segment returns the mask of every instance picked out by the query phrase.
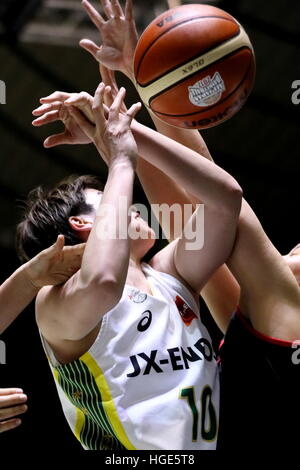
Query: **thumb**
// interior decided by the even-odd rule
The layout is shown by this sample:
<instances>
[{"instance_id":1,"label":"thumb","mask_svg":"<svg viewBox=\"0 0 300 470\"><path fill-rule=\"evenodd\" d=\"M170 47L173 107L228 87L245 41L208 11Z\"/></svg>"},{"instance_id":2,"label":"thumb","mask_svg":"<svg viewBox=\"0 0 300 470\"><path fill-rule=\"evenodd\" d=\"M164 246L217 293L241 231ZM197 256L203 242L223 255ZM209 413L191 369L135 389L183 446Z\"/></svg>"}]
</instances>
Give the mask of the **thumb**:
<instances>
[{"instance_id":1,"label":"thumb","mask_svg":"<svg viewBox=\"0 0 300 470\"><path fill-rule=\"evenodd\" d=\"M61 235L58 235L57 239L53 246L54 250L54 251L59 252L63 250L65 241L64 235L60 234Z\"/></svg>"},{"instance_id":2,"label":"thumb","mask_svg":"<svg viewBox=\"0 0 300 470\"><path fill-rule=\"evenodd\" d=\"M129 125L135 117L137 113L138 113L142 106L141 102L136 102L138 103L133 104L130 108L126 113L126 115L128 119Z\"/></svg>"},{"instance_id":3,"label":"thumb","mask_svg":"<svg viewBox=\"0 0 300 470\"><path fill-rule=\"evenodd\" d=\"M72 143L70 136L67 135L66 132L62 132L64 133L55 134L50 136L45 139L44 144L43 144L45 148L49 148L54 147L59 145L70 144Z\"/></svg>"},{"instance_id":4,"label":"thumb","mask_svg":"<svg viewBox=\"0 0 300 470\"><path fill-rule=\"evenodd\" d=\"M94 42L88 39L82 39L79 43L82 48L86 50L97 60L98 60L97 55L100 52L101 48L102 47L97 46Z\"/></svg>"}]
</instances>

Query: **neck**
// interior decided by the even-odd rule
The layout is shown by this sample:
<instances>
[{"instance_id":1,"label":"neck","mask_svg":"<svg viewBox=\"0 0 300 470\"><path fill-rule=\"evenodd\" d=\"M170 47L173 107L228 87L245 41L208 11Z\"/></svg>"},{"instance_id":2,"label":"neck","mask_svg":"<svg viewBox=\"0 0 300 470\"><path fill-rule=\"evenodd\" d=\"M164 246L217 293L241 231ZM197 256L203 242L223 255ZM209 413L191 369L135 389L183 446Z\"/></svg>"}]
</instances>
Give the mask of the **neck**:
<instances>
[{"instance_id":1,"label":"neck","mask_svg":"<svg viewBox=\"0 0 300 470\"><path fill-rule=\"evenodd\" d=\"M142 270L141 263L142 263L141 258L135 258L131 256L129 262L129 266L128 273L126 281L127 284L137 287L140 290L147 293L152 294L151 290L148 284L145 276Z\"/></svg>"},{"instance_id":2,"label":"neck","mask_svg":"<svg viewBox=\"0 0 300 470\"><path fill-rule=\"evenodd\" d=\"M140 257L136 256L135 256L132 254L131 253L129 260L129 269L137 270L141 270L141 262L142 262Z\"/></svg>"}]
</instances>

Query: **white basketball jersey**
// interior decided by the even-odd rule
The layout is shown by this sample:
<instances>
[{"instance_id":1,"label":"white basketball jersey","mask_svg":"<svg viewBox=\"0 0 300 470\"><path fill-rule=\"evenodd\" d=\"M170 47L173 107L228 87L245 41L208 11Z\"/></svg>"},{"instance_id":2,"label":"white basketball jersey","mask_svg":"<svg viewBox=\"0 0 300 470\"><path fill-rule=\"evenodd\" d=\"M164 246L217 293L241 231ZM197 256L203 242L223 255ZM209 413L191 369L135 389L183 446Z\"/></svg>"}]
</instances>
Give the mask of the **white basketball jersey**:
<instances>
[{"instance_id":1,"label":"white basketball jersey","mask_svg":"<svg viewBox=\"0 0 300 470\"><path fill-rule=\"evenodd\" d=\"M153 295L146 294L129 285L125 285L121 300L113 309L104 315L99 334L89 351L78 359L66 365L59 364L47 343L43 340L44 346L54 374L59 395L66 418L73 432L85 449L98 450L102 449L185 450L216 449L219 408L219 381L217 368L210 337L199 316L199 309L193 297L186 287L172 276L157 271L143 262L142 269L151 287Z\"/></svg>"}]
</instances>

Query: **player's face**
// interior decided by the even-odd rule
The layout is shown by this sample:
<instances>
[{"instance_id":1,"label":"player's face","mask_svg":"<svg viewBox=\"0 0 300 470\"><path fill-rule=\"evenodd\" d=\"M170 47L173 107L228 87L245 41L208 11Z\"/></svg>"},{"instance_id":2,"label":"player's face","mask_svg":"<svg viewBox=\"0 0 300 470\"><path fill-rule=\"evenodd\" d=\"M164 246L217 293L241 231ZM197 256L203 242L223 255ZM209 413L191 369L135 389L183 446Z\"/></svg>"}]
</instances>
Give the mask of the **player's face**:
<instances>
[{"instance_id":1,"label":"player's face","mask_svg":"<svg viewBox=\"0 0 300 470\"><path fill-rule=\"evenodd\" d=\"M93 208L93 217L95 218L97 210L99 206L101 199L103 193L102 192L95 189L89 188L88 188L84 190L86 203L92 206Z\"/></svg>"},{"instance_id":2,"label":"player's face","mask_svg":"<svg viewBox=\"0 0 300 470\"><path fill-rule=\"evenodd\" d=\"M141 217L139 212L133 206L131 210L131 214L130 226L128 232L134 244L135 240L147 240L149 245L149 240L153 240L152 246L155 240L155 232L151 229L146 221ZM102 192L88 187L85 191L85 198L87 203L93 207L93 211L90 215L92 221L94 221L101 201L102 196Z\"/></svg>"},{"instance_id":3,"label":"player's face","mask_svg":"<svg viewBox=\"0 0 300 470\"><path fill-rule=\"evenodd\" d=\"M146 221L141 217L140 212L136 210L137 209L133 207L131 213L131 220L130 224L129 233L133 235L133 239L151 240L151 239L155 240L155 232L151 229Z\"/></svg>"}]
</instances>

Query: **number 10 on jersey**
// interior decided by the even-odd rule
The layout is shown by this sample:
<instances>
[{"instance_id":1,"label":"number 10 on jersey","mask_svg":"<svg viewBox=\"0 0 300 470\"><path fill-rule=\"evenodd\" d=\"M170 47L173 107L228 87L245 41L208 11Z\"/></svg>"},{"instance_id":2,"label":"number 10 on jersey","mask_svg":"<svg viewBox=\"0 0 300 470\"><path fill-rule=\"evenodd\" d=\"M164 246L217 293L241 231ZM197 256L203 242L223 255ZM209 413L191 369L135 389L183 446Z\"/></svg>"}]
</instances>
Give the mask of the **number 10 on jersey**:
<instances>
[{"instance_id":1,"label":"number 10 on jersey","mask_svg":"<svg viewBox=\"0 0 300 470\"><path fill-rule=\"evenodd\" d=\"M201 436L203 440L208 441L212 441L216 438L217 432L217 418L215 409L212 402L212 391L208 385L203 388L201 396L201 412L198 411L196 404L194 387L183 388L180 392L179 398L187 400L189 406L192 414L193 419L192 434L192 441L194 442L198 440L199 418L200 413L201 415Z\"/></svg>"}]
</instances>

